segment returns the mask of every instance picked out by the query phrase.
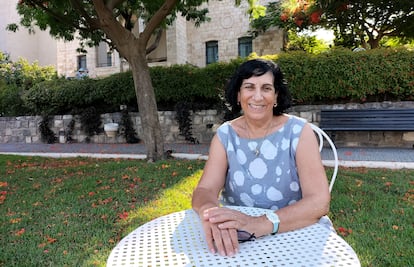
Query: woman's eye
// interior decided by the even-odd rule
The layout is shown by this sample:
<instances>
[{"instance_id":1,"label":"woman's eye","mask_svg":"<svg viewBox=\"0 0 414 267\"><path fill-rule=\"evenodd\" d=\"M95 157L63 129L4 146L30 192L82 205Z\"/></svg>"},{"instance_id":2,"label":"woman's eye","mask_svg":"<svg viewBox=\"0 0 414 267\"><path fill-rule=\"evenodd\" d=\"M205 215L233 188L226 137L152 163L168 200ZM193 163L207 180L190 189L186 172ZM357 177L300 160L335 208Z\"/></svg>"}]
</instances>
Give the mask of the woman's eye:
<instances>
[{"instance_id":1,"label":"woman's eye","mask_svg":"<svg viewBox=\"0 0 414 267\"><path fill-rule=\"evenodd\" d=\"M244 84L243 89L250 90L254 89L254 87L250 85L245 85Z\"/></svg>"}]
</instances>

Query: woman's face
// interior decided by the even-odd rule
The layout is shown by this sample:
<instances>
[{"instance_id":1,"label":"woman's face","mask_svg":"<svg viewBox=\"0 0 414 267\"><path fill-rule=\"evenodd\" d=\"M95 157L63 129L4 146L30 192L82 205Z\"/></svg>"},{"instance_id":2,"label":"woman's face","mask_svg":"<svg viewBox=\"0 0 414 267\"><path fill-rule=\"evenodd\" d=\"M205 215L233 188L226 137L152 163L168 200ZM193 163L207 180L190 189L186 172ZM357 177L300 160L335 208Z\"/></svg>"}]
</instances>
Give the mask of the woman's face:
<instances>
[{"instance_id":1,"label":"woman's face","mask_svg":"<svg viewBox=\"0 0 414 267\"><path fill-rule=\"evenodd\" d=\"M238 94L238 100L245 115L253 118L258 119L262 118L265 116L273 115L273 107L276 102L277 96L275 92L274 83L274 78L272 72L268 72L263 75L259 76L253 76L247 79L243 80L240 90Z\"/></svg>"}]
</instances>

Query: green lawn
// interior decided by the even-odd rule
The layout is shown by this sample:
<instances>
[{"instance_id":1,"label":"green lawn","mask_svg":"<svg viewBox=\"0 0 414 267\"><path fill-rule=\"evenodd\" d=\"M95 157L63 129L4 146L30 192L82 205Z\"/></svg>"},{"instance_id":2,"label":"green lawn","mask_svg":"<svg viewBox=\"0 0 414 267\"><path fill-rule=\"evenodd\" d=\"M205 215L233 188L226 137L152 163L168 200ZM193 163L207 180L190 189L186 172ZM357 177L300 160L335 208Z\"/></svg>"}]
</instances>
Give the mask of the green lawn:
<instances>
[{"instance_id":1,"label":"green lawn","mask_svg":"<svg viewBox=\"0 0 414 267\"><path fill-rule=\"evenodd\" d=\"M0 155L0 266L104 266L110 251L125 235L140 225L152 219L175 211L190 208L191 193L200 176L205 161L169 160L150 164L140 160L75 158L67 159L10 156ZM414 208L414 170L401 170L345 169L341 168L332 193L331 217L339 234L355 249L363 266L414 266Z\"/></svg>"}]
</instances>

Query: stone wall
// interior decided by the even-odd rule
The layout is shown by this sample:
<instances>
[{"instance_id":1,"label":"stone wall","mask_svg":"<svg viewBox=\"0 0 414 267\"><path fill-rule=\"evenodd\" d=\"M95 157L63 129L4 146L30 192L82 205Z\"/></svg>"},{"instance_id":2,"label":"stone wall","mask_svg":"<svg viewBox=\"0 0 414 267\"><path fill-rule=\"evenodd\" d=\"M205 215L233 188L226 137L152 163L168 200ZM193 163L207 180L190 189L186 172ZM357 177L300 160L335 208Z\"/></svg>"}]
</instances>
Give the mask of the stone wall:
<instances>
[{"instance_id":1,"label":"stone wall","mask_svg":"<svg viewBox=\"0 0 414 267\"><path fill-rule=\"evenodd\" d=\"M38 128L39 124L42 120L42 116L22 116L20 117L0 117L0 143L41 143L41 135ZM215 110L205 110L192 113L193 131L193 137L197 139L200 143L206 143L210 141L214 134L215 130L222 121L222 116ZM60 142L66 142L62 139L69 129L68 127L72 120L76 121L71 137L76 142L86 142L87 135L82 131L80 121L77 116L67 115L56 115L51 119L50 127ZM186 142L184 137L180 135L178 124L176 120L174 111L163 111L159 113L159 119L161 124L165 142ZM125 143L125 139L119 130L116 137L108 137L103 131L103 124L111 122L115 122L120 124L122 115L120 112L115 113L101 114L102 128L102 132L89 138L91 143ZM138 137L142 138L144 130L141 125L141 119L139 113L130 112L129 114Z\"/></svg>"},{"instance_id":2,"label":"stone wall","mask_svg":"<svg viewBox=\"0 0 414 267\"><path fill-rule=\"evenodd\" d=\"M393 147L408 147L412 148L414 144L414 132L390 131L361 131L357 132L335 132L335 142L338 147L345 146L370 146ZM39 116L23 116L21 117L0 117L0 143L41 143L38 126L42 118ZM295 106L288 113L302 117L318 125L320 118L320 109L356 109L379 108L413 108L414 102L410 101L404 102L387 102L358 104L352 103L348 104L328 105L307 105ZM217 128L223 121L223 115L215 110L204 110L192 113L192 124L193 137L197 139L200 143L209 143ZM51 128L61 142L65 142L64 136L64 132L68 130L68 126L71 121L75 119L75 125L72 137L76 142L85 142L86 137L85 133L81 130L79 119L71 115L56 115L51 122ZM183 136L180 135L177 121L175 119L175 112L171 111L159 111L159 117L165 142L169 143L176 142L186 142ZM109 137L103 132L92 137L90 141L93 143L125 143L125 139L120 133L115 137ZM144 130L141 125L141 119L138 113L130 113L131 119L138 136L142 138ZM101 115L102 123L115 122L120 123L121 119L121 113L110 113Z\"/></svg>"}]
</instances>

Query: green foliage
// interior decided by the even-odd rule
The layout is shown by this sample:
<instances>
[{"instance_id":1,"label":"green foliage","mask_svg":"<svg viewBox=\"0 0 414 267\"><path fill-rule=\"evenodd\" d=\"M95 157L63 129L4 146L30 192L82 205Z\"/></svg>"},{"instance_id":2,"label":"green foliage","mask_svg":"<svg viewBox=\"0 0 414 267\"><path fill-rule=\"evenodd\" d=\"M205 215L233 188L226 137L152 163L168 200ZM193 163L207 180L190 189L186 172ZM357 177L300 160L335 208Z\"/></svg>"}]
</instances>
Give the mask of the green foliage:
<instances>
[{"instance_id":1,"label":"green foliage","mask_svg":"<svg viewBox=\"0 0 414 267\"><path fill-rule=\"evenodd\" d=\"M406 49L380 49L358 52L342 49L336 49L317 54L310 54L303 51L294 51L272 55L263 56L280 64L293 95L298 104L324 103L324 104L353 101L413 100L414 84L412 76L412 72L414 61L414 52ZM16 86L10 87L0 83L0 111L5 115L10 115L15 113L37 115L80 114L80 110L91 106L95 107L97 113L103 113L119 111L120 105L127 105L129 110L138 110L131 72L124 72L100 79L71 80L61 79L40 82L31 87L21 97L21 92ZM227 82L237 67L244 59L239 59L226 63L218 63L209 65L203 69L187 65L175 65L171 67L155 67L150 69L159 110L174 110L176 103L185 102L192 104L188 110L195 110L212 108L221 110L225 108L223 101L223 93ZM258 56L253 53L248 59Z\"/></svg>"},{"instance_id":2,"label":"green foliage","mask_svg":"<svg viewBox=\"0 0 414 267\"><path fill-rule=\"evenodd\" d=\"M57 77L57 72L53 67L49 66L39 66L37 62L30 64L26 59L20 59L16 62L9 61L7 56L0 52L0 80L2 80L8 84L13 84L23 88L24 89L30 88L34 84L42 81L56 79Z\"/></svg>"},{"instance_id":3,"label":"green foliage","mask_svg":"<svg viewBox=\"0 0 414 267\"><path fill-rule=\"evenodd\" d=\"M398 1L388 0L351 1L311 0L299 1L293 0L271 1L267 6L266 15L253 20L251 24L255 35L268 29L275 26L287 30L303 31L303 29L314 29L322 27L334 30L336 38L335 45L351 48L357 47L361 45L365 47L378 48L382 38L388 36L414 39L414 5L412 0L402 0Z\"/></svg>"},{"instance_id":4,"label":"green foliage","mask_svg":"<svg viewBox=\"0 0 414 267\"><path fill-rule=\"evenodd\" d=\"M11 116L25 115L30 111L25 107L21 96L30 88L34 85L43 81L45 81L57 79L57 74L55 69L50 66L42 67L44 66L39 66L37 62L30 64L26 59L20 59L16 62L12 62L7 54L0 52L0 114Z\"/></svg>"},{"instance_id":5,"label":"green foliage","mask_svg":"<svg viewBox=\"0 0 414 267\"><path fill-rule=\"evenodd\" d=\"M184 102L179 102L175 107L176 115L175 119L178 121L179 127L180 135L185 137L185 140L190 142L193 143L200 143L197 139L192 136L192 121L190 115L191 115L190 110L191 104L188 103L183 101Z\"/></svg>"},{"instance_id":6,"label":"green foliage","mask_svg":"<svg viewBox=\"0 0 414 267\"><path fill-rule=\"evenodd\" d=\"M315 4L323 8L326 26L337 31L335 34L339 40L352 45L352 40L355 45L360 45L364 46L367 42L371 48L377 48L381 39L386 36L414 38L414 5L412 0L401 0L397 1L391 0L348 1L317 0Z\"/></svg>"},{"instance_id":7,"label":"green foliage","mask_svg":"<svg viewBox=\"0 0 414 267\"><path fill-rule=\"evenodd\" d=\"M93 86L97 89L96 92L101 100L101 102L111 106L115 109L119 111L119 105L124 104L130 106L136 106L136 97L134 88L134 84L131 72L127 71L128 72L117 73L105 78L93 81Z\"/></svg>"},{"instance_id":8,"label":"green foliage","mask_svg":"<svg viewBox=\"0 0 414 267\"><path fill-rule=\"evenodd\" d=\"M21 97L21 89L16 85L7 85L4 81L0 81L0 115L14 116L18 116L27 114L30 112L24 105L24 103Z\"/></svg>"},{"instance_id":9,"label":"green foliage","mask_svg":"<svg viewBox=\"0 0 414 267\"><path fill-rule=\"evenodd\" d=\"M43 116L43 117L40 123L39 124L39 130L41 134L41 141L48 144L52 144L56 142L57 141L57 137L54 133L50 128L51 118L50 116Z\"/></svg>"},{"instance_id":10,"label":"green foliage","mask_svg":"<svg viewBox=\"0 0 414 267\"><path fill-rule=\"evenodd\" d=\"M129 143L139 143L140 141L135 130L133 126L133 123L130 116L129 117L128 108L127 110L126 108L122 110L122 114L120 126L121 126L121 132L125 138L126 142Z\"/></svg>"},{"instance_id":11,"label":"green foliage","mask_svg":"<svg viewBox=\"0 0 414 267\"><path fill-rule=\"evenodd\" d=\"M329 51L329 46L322 41L317 39L316 36L311 36L308 34L299 34L295 31L289 30L288 33L288 40L289 40L285 48L287 52L288 51L304 51L311 54L318 54L325 51Z\"/></svg>"},{"instance_id":12,"label":"green foliage","mask_svg":"<svg viewBox=\"0 0 414 267\"><path fill-rule=\"evenodd\" d=\"M45 2L29 0L21 0L17 6L17 10L21 18L20 25L27 28L33 33L35 24L42 30L48 29L51 35L64 40L71 41L77 38L80 42L80 46L79 51L83 51L86 46L92 47L98 44L102 41L108 42L110 46L116 49L121 40L110 39L111 34L108 34L108 28L121 27L128 31L132 30L138 16L144 20L146 25L151 24L161 28L165 27L173 22L179 13L189 21L193 21L197 25L210 19L207 17L208 9L199 7L207 0L178 1L172 5L171 12L165 13L171 3L166 4L160 0L148 0L144 1L132 0L128 0L118 1L116 5L109 3L105 5L95 4L91 1L75 0L53 0ZM100 17L103 12L110 12L116 25L110 23L103 28L96 18ZM9 24L6 28L11 31L16 31L20 28L18 24ZM155 12L159 12L160 16L154 16ZM152 34L157 29L154 28Z\"/></svg>"},{"instance_id":13,"label":"green foliage","mask_svg":"<svg viewBox=\"0 0 414 267\"><path fill-rule=\"evenodd\" d=\"M94 106L89 106L91 107L86 107L81 109L77 112L80 115L81 129L87 134L86 141L88 144L90 141L90 137L101 132L102 132L101 124L102 124L100 116L100 112L99 114Z\"/></svg>"},{"instance_id":14,"label":"green foliage","mask_svg":"<svg viewBox=\"0 0 414 267\"><path fill-rule=\"evenodd\" d=\"M414 62L414 53L406 50L378 49L361 52L352 52L348 50L335 50L317 55L310 55L303 52L293 52L280 54L277 61L284 72L293 96L298 104L307 103L333 103L355 101L377 101L394 100L401 101L413 99L414 91L414 82L412 77L412 73Z\"/></svg>"}]
</instances>

